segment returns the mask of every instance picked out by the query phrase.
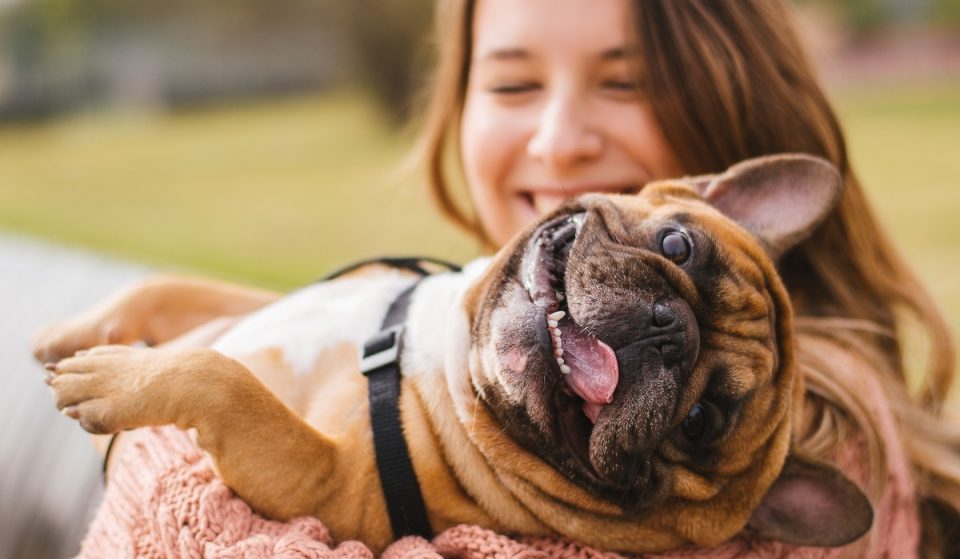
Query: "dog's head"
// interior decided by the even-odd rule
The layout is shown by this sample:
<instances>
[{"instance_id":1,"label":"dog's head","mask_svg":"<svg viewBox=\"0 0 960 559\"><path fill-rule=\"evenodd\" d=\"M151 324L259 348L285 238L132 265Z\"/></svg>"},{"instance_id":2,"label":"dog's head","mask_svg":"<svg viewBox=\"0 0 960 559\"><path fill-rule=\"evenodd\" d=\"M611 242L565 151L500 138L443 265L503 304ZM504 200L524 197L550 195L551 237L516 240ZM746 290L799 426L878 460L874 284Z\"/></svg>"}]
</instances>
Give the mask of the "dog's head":
<instances>
[{"instance_id":1,"label":"dog's head","mask_svg":"<svg viewBox=\"0 0 960 559\"><path fill-rule=\"evenodd\" d=\"M777 257L803 239L838 201L842 181L833 166L809 156L778 156L746 161L722 175L653 183L636 196L588 195L569 202L503 249L471 295L471 380L481 402L507 435L598 500L581 505L608 516L611 506L631 522L672 533L674 542L712 544L732 536L746 525L759 534L799 544L837 545L857 538L870 527L872 510L861 492L834 469L790 456L791 416L798 395L791 346L791 313L788 297L773 265ZM650 551L641 541L633 550Z\"/></svg>"}]
</instances>

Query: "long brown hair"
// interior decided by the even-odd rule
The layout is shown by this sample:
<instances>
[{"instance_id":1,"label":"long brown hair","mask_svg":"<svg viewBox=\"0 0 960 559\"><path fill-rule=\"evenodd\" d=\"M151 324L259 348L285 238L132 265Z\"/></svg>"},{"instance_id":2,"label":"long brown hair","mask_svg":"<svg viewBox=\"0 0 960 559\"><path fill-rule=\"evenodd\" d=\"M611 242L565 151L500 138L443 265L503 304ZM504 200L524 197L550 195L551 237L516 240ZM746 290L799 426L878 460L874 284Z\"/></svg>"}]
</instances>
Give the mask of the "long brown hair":
<instances>
[{"instance_id":1,"label":"long brown hair","mask_svg":"<svg viewBox=\"0 0 960 559\"><path fill-rule=\"evenodd\" d=\"M924 552L938 556L956 538L940 529L944 519L960 510L960 428L940 417L954 375L954 347L943 315L897 253L874 216L848 159L843 131L819 84L792 25L790 9L783 1L739 0L735 2L634 0L633 21L625 22L636 41L645 91L662 130L686 173L693 175L719 172L742 159L779 152L807 152L832 160L846 180L840 205L809 239L782 259L780 268L798 316L798 333L830 338L870 363L891 402L924 506ZM439 55L419 150L428 170L429 184L443 214L487 243L481 225L468 208L458 204L449 178L459 155L456 145L471 59L473 0L438 0L436 15L436 37ZM821 455L830 455L851 425L865 434L870 452L874 494L882 490L884 459L875 423L856 392L830 381L829 364L800 363L807 371L809 419L797 432L798 446ZM917 394L910 394L900 346L905 331L918 325L926 332L931 352L925 369L914 372Z\"/></svg>"}]
</instances>

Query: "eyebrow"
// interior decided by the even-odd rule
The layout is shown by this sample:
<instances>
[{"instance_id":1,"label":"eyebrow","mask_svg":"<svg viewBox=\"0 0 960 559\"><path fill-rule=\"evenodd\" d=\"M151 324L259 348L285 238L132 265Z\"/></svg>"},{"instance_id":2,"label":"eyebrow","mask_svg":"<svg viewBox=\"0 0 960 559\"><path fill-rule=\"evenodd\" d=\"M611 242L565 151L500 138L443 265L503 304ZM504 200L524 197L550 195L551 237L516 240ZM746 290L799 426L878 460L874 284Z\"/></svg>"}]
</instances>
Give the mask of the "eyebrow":
<instances>
[{"instance_id":1,"label":"eyebrow","mask_svg":"<svg viewBox=\"0 0 960 559\"><path fill-rule=\"evenodd\" d=\"M528 50L520 48L495 48L483 54L476 60L497 60L504 61L529 59L531 56ZM628 49L624 47L612 47L601 52L598 58L605 61L618 60L639 56L639 49Z\"/></svg>"},{"instance_id":2,"label":"eyebrow","mask_svg":"<svg viewBox=\"0 0 960 559\"><path fill-rule=\"evenodd\" d=\"M503 60L503 61L528 59L531 56L527 50L519 48L495 48L478 57L478 60Z\"/></svg>"},{"instance_id":3,"label":"eyebrow","mask_svg":"<svg viewBox=\"0 0 960 559\"><path fill-rule=\"evenodd\" d=\"M640 57L641 53L640 49L636 47L631 48L621 47L616 47L602 51L600 58L603 60L619 60L623 59L636 58Z\"/></svg>"}]
</instances>

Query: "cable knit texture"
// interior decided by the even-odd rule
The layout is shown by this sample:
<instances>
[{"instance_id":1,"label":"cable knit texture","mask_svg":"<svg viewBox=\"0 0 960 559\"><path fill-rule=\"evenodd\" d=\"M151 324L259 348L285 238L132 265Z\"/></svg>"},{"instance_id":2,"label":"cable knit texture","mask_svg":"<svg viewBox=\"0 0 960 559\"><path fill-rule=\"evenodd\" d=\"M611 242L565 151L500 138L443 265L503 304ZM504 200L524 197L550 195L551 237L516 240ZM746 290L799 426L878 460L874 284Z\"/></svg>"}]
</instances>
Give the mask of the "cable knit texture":
<instances>
[{"instance_id":1,"label":"cable knit texture","mask_svg":"<svg viewBox=\"0 0 960 559\"><path fill-rule=\"evenodd\" d=\"M256 514L216 476L211 461L191 440L187 434L171 427L138 430L123 435L134 439L123 454L116 456L103 502L84 542L79 557L198 558L374 558L373 552L357 541L333 542L322 522L313 518L300 518L285 522L270 521ZM846 381L870 394L886 450L888 479L880 502L875 504L875 522L868 539L837 549L795 548L774 542L737 538L717 548L706 550L684 550L660 555L660 557L725 559L744 557L778 557L831 558L844 556L905 558L915 556L919 535L914 489L892 417L881 388L867 376L857 376L853 365ZM446 530L430 541L412 536L396 541L383 552L383 559L455 559L514 558L613 559L624 555L597 550L567 540L514 538L475 526L462 525ZM867 472L862 444L846 444L836 461L850 477L863 484Z\"/></svg>"}]
</instances>

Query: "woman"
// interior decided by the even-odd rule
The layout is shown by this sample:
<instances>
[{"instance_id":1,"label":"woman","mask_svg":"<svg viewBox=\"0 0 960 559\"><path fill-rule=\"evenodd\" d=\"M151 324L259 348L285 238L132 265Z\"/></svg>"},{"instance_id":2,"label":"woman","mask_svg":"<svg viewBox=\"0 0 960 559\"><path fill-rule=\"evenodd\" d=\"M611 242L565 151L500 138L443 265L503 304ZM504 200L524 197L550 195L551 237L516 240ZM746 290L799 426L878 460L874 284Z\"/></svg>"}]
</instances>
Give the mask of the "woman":
<instances>
[{"instance_id":1,"label":"woman","mask_svg":"<svg viewBox=\"0 0 960 559\"><path fill-rule=\"evenodd\" d=\"M960 504L960 433L938 417L953 378L954 352L948 329L936 306L900 258L878 224L848 161L843 133L816 80L791 23L787 5L775 1L713 2L705 0L581 3L538 1L518 5L500 0L441 2L437 25L442 49L422 146L430 171L431 186L445 214L491 247L503 244L513 232L567 197L588 190L633 191L649 179L720 172L739 160L768 153L796 151L819 155L833 161L846 179L841 204L811 238L783 258L779 265L796 309L801 359L808 385L808 423L797 435L800 446L823 457L833 454L859 429L870 452L871 490L880 499L886 477L879 422L868 395L855 384L864 381L880 383L893 411L921 505L924 550L938 555ZM899 338L910 323L924 326L932 347L917 399L908 394ZM456 207L444 163L446 147L456 137L475 213ZM853 387L837 380L850 375L849 366L870 379L852 378Z\"/></svg>"},{"instance_id":2,"label":"woman","mask_svg":"<svg viewBox=\"0 0 960 559\"><path fill-rule=\"evenodd\" d=\"M845 464L866 463L859 475L877 503L890 505L897 513L879 513L869 537L845 551L855 556L878 553L892 545L885 537L900 538L901 549L913 549L921 539L925 555L953 554L954 535L948 532L960 507L960 435L937 415L952 381L954 353L945 323L931 300L899 258L876 221L848 161L843 135L793 31L787 6L777 1L548 0L439 0L437 15L439 62L421 144L433 191L444 213L491 248L500 246L522 227L570 197L586 191L632 192L653 179L718 172L745 158L777 152L807 152L830 159L846 178L842 203L810 239L784 257L780 266L796 308L800 362L807 380L806 422L796 431L797 443L809 453ZM149 282L122 296L136 312L125 317L145 316L168 288L191 284L209 308L186 319L170 308L165 329L132 320L106 329L92 318L81 322L45 347L54 354L107 341L167 340L215 317L246 312L274 299L273 295L196 280L169 278ZM908 393L899 337L907 323L922 324L930 337L931 355L916 399ZM455 205L447 163L450 149L456 149L472 203L470 211ZM915 534L921 516L922 538Z\"/></svg>"}]
</instances>

